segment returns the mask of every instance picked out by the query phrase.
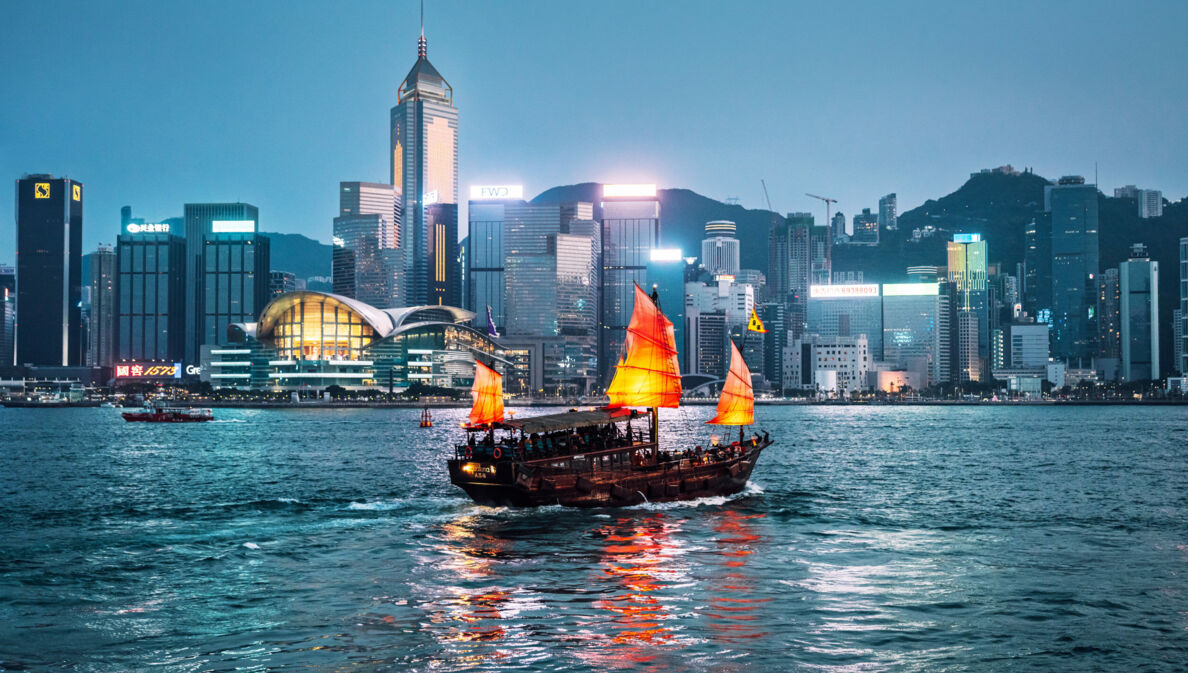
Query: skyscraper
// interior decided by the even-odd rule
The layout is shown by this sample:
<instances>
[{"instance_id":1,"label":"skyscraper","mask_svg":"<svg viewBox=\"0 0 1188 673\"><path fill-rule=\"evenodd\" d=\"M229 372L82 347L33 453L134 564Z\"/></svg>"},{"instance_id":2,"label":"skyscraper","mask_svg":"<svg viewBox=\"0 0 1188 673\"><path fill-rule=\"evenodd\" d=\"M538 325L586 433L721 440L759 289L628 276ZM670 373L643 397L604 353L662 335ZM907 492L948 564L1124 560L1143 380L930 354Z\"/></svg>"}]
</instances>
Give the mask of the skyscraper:
<instances>
[{"instance_id":1,"label":"skyscraper","mask_svg":"<svg viewBox=\"0 0 1188 673\"><path fill-rule=\"evenodd\" d=\"M1163 213L1163 205L1162 192L1159 190L1152 190L1144 189L1138 191L1137 197L1138 213L1140 218L1145 219L1155 217L1161 217Z\"/></svg>"},{"instance_id":2,"label":"skyscraper","mask_svg":"<svg viewBox=\"0 0 1188 673\"><path fill-rule=\"evenodd\" d=\"M438 250L433 247L435 229L448 219L448 211L437 211L432 224L427 209L431 204L458 204L458 111L453 105L453 89L427 59L427 42L422 29L418 44L418 58L399 88L397 105L391 109L391 183L399 188L401 202L400 245L403 250L406 272L403 295L408 305L437 304L442 295L431 296L431 286L438 282Z\"/></svg>"},{"instance_id":3,"label":"skyscraper","mask_svg":"<svg viewBox=\"0 0 1188 673\"><path fill-rule=\"evenodd\" d=\"M199 362L199 347L207 342L206 307L207 291L204 284L207 272L205 255L207 238L214 234L221 235L250 233L253 237L264 239L257 234L258 210L255 206L244 203L190 203L184 205L186 260L186 282L185 362ZM266 271L260 280L266 292L268 281L268 275ZM219 336L213 343L220 343L223 339L223 332L218 332ZM217 258L209 261L213 265L220 263Z\"/></svg>"},{"instance_id":4,"label":"skyscraper","mask_svg":"<svg viewBox=\"0 0 1188 673\"><path fill-rule=\"evenodd\" d=\"M1149 258L1146 246L1140 243L1132 246L1130 258L1119 265L1119 273L1121 281L1121 308L1122 380L1127 382L1152 380L1160 378L1158 304L1158 263Z\"/></svg>"},{"instance_id":5,"label":"skyscraper","mask_svg":"<svg viewBox=\"0 0 1188 673\"><path fill-rule=\"evenodd\" d=\"M1061 359L1086 358L1093 355L1095 330L1092 324L1091 310L1095 302L1091 300L1096 285L1094 280L1099 271L1098 216L1098 194L1096 185L1087 185L1081 176L1067 176L1060 179L1058 184L1045 187L1045 206L1052 219L1052 290L1053 356Z\"/></svg>"},{"instance_id":6,"label":"skyscraper","mask_svg":"<svg viewBox=\"0 0 1188 673\"><path fill-rule=\"evenodd\" d=\"M1180 269L1179 282L1179 303L1181 314L1181 334L1182 342L1181 346L1182 360L1177 364L1182 374L1188 375L1188 237L1179 238L1179 265Z\"/></svg>"},{"instance_id":7,"label":"skyscraper","mask_svg":"<svg viewBox=\"0 0 1188 673\"><path fill-rule=\"evenodd\" d=\"M636 184L632 185L608 184L603 187L601 232L602 254L602 268L601 325L599 366L603 380L608 380L621 354L627 327L634 307L634 284L648 288L647 269L652 249L660 242L660 205L655 184Z\"/></svg>"},{"instance_id":8,"label":"skyscraper","mask_svg":"<svg viewBox=\"0 0 1188 673\"><path fill-rule=\"evenodd\" d=\"M286 293L295 291L297 288L297 280L294 273L286 271L272 270L270 273L270 299Z\"/></svg>"},{"instance_id":9,"label":"skyscraper","mask_svg":"<svg viewBox=\"0 0 1188 673\"><path fill-rule=\"evenodd\" d=\"M1025 227L1024 236L1025 248L1024 252L1023 293L1023 306L1026 311L1037 316L1042 309L1051 309L1052 291L1052 224L1051 213L1042 213L1035 216Z\"/></svg>"},{"instance_id":10,"label":"skyscraper","mask_svg":"<svg viewBox=\"0 0 1188 673\"><path fill-rule=\"evenodd\" d=\"M701 244L701 264L713 275L724 274L733 276L738 274L740 269L740 243L736 235L736 224L731 221L722 220L707 222L705 226L706 237Z\"/></svg>"},{"instance_id":11,"label":"skyscraper","mask_svg":"<svg viewBox=\"0 0 1188 673\"><path fill-rule=\"evenodd\" d=\"M829 224L831 229L834 242L844 242L848 241L848 235L846 232L846 219L844 213L839 211L832 216L832 220Z\"/></svg>"},{"instance_id":12,"label":"skyscraper","mask_svg":"<svg viewBox=\"0 0 1188 673\"><path fill-rule=\"evenodd\" d=\"M88 335L87 366L109 366L113 363L114 346L113 337L115 313L116 254L111 245L100 245L92 255L89 283L91 300L88 322Z\"/></svg>"},{"instance_id":13,"label":"skyscraper","mask_svg":"<svg viewBox=\"0 0 1188 673\"><path fill-rule=\"evenodd\" d=\"M893 192L880 198L879 205L878 222L880 229L893 230L897 230L897 195Z\"/></svg>"},{"instance_id":14,"label":"skyscraper","mask_svg":"<svg viewBox=\"0 0 1188 673\"><path fill-rule=\"evenodd\" d=\"M808 304L806 333L829 337L850 337L865 336L871 359L883 360L883 324L882 301L878 284L847 284L843 285L811 285Z\"/></svg>"},{"instance_id":15,"label":"skyscraper","mask_svg":"<svg viewBox=\"0 0 1188 673\"><path fill-rule=\"evenodd\" d=\"M428 234L427 249L430 253L429 272L427 283L426 304L433 305L459 306L462 300L461 273L458 264L458 203L434 203L425 207L425 221Z\"/></svg>"},{"instance_id":16,"label":"skyscraper","mask_svg":"<svg viewBox=\"0 0 1188 673\"><path fill-rule=\"evenodd\" d=\"M950 376L949 351L949 318L948 297L940 291L940 283L934 282L899 283L882 285L883 335L883 360L904 369L921 373L927 386L949 381Z\"/></svg>"},{"instance_id":17,"label":"skyscraper","mask_svg":"<svg viewBox=\"0 0 1188 673\"><path fill-rule=\"evenodd\" d=\"M1121 311L1120 307L1121 297L1119 269L1114 268L1104 270L1099 276L1097 284L1098 293L1096 310L1097 326L1097 358L1113 360L1117 364L1121 356Z\"/></svg>"},{"instance_id":18,"label":"skyscraper","mask_svg":"<svg viewBox=\"0 0 1188 673\"><path fill-rule=\"evenodd\" d=\"M83 212L83 184L77 181L45 174L32 174L16 180L17 258L16 289L17 298L16 363L38 366L79 366L83 364L82 285L81 259Z\"/></svg>"},{"instance_id":19,"label":"skyscraper","mask_svg":"<svg viewBox=\"0 0 1188 673\"><path fill-rule=\"evenodd\" d=\"M163 360L176 362L185 360L187 320L189 316L186 303L187 248L185 239L176 232L170 222L145 223L143 218L123 217L124 224L116 243L117 294L114 339L114 360L119 361ZM198 360L186 360L195 364Z\"/></svg>"},{"instance_id":20,"label":"skyscraper","mask_svg":"<svg viewBox=\"0 0 1188 673\"><path fill-rule=\"evenodd\" d=\"M399 293L404 270L398 244L398 229L395 215L398 202L397 194L391 185L362 182L341 182L339 187L340 201L339 215L333 219L332 283L333 293L360 300L372 306L387 308L405 305Z\"/></svg>"},{"instance_id":21,"label":"skyscraper","mask_svg":"<svg viewBox=\"0 0 1188 673\"><path fill-rule=\"evenodd\" d=\"M951 323L956 332L953 344L957 349L952 365L957 368L956 381L982 381L988 376L990 337L988 284L988 257L987 244L979 234L955 234L947 246L947 278L953 295Z\"/></svg>"},{"instance_id":22,"label":"skyscraper","mask_svg":"<svg viewBox=\"0 0 1188 673\"><path fill-rule=\"evenodd\" d=\"M13 366L15 354L14 350L15 340L16 308L16 271L15 267L0 265L0 368Z\"/></svg>"}]
</instances>

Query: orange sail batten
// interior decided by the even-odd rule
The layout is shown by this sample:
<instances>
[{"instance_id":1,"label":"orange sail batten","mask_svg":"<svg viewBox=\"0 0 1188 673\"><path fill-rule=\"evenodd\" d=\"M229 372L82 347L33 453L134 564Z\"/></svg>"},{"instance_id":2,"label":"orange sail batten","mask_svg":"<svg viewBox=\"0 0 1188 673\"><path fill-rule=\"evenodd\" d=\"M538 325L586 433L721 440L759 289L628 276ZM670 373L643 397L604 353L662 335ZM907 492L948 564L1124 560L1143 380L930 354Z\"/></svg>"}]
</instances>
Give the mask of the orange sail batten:
<instances>
[{"instance_id":1,"label":"orange sail batten","mask_svg":"<svg viewBox=\"0 0 1188 673\"><path fill-rule=\"evenodd\" d=\"M616 366L616 372L607 391L611 407L678 407L681 394L681 382L673 323L661 312L654 301L636 283L634 309L625 340L626 354Z\"/></svg>"},{"instance_id":2,"label":"orange sail batten","mask_svg":"<svg viewBox=\"0 0 1188 673\"><path fill-rule=\"evenodd\" d=\"M504 405L502 387L502 375L490 367L476 360L476 371L471 393L474 400L469 416L469 425L487 425L504 421Z\"/></svg>"},{"instance_id":3,"label":"orange sail batten","mask_svg":"<svg viewBox=\"0 0 1188 673\"><path fill-rule=\"evenodd\" d=\"M754 397L750 372L737 346L731 339L731 364L720 397L715 417L707 422L707 424L744 426L754 424Z\"/></svg>"}]
</instances>

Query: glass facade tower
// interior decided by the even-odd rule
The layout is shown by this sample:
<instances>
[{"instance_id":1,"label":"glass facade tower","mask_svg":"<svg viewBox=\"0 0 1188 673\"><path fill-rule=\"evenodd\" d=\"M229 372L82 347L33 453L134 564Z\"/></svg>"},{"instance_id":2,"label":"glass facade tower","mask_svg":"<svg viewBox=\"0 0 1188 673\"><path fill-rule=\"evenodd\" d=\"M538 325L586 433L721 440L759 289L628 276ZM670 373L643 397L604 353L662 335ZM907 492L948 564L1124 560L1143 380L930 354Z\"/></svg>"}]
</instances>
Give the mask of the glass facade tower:
<instances>
[{"instance_id":1,"label":"glass facade tower","mask_svg":"<svg viewBox=\"0 0 1188 673\"><path fill-rule=\"evenodd\" d=\"M982 381L989 375L990 337L988 275L988 253L987 242L978 234L955 234L947 246L947 278L953 298L952 309L954 326L958 331L954 342L958 347L956 360L953 364L958 368L960 380Z\"/></svg>"},{"instance_id":2,"label":"glass facade tower","mask_svg":"<svg viewBox=\"0 0 1188 673\"><path fill-rule=\"evenodd\" d=\"M601 227L602 262L601 331L599 349L599 365L602 379L607 382L622 352L626 331L634 307L634 284L648 288L647 268L652 249L658 246L660 235L660 205L654 185L605 185Z\"/></svg>"},{"instance_id":3,"label":"glass facade tower","mask_svg":"<svg viewBox=\"0 0 1188 673\"><path fill-rule=\"evenodd\" d=\"M101 245L91 256L91 272L89 281L91 298L88 326L88 339L87 364L91 366L111 366L113 359L113 340L114 320L116 252L108 245Z\"/></svg>"},{"instance_id":4,"label":"glass facade tower","mask_svg":"<svg viewBox=\"0 0 1188 673\"><path fill-rule=\"evenodd\" d=\"M255 206L244 203L203 203L184 205L185 234L186 238L186 289L185 358L186 362L199 362L199 347L205 343L205 290L204 286L205 272L204 250L207 236L214 232L216 221L220 231L235 230L249 230L255 233L258 220L258 210ZM220 336L214 343L220 343L224 337Z\"/></svg>"},{"instance_id":5,"label":"glass facade tower","mask_svg":"<svg viewBox=\"0 0 1188 673\"><path fill-rule=\"evenodd\" d=\"M1053 356L1064 359L1092 357L1095 349L1094 340L1096 329L1093 312L1096 277L1099 272L1098 213L1098 193L1096 185L1087 185L1081 176L1068 176L1060 179L1057 185L1045 187L1045 209L1051 216L1052 296Z\"/></svg>"},{"instance_id":6,"label":"glass facade tower","mask_svg":"<svg viewBox=\"0 0 1188 673\"><path fill-rule=\"evenodd\" d=\"M43 174L26 176L16 181L17 257L16 288L17 299L16 342L16 364L41 366L79 366L83 364L82 285L82 267L83 184L76 181Z\"/></svg>"},{"instance_id":7,"label":"glass facade tower","mask_svg":"<svg viewBox=\"0 0 1188 673\"><path fill-rule=\"evenodd\" d=\"M399 262L397 225L395 218L398 200L392 185L360 182L341 182L339 215L333 220L332 287L335 294L357 299L372 306L393 307L402 305L398 281L403 275L403 268Z\"/></svg>"},{"instance_id":8,"label":"glass facade tower","mask_svg":"<svg viewBox=\"0 0 1188 673\"><path fill-rule=\"evenodd\" d=\"M185 308L186 247L183 237L171 233L167 225L142 225L132 222L117 239L116 257L117 279L116 286L115 359L143 361L159 360L176 362L184 360L186 315Z\"/></svg>"},{"instance_id":9,"label":"glass facade tower","mask_svg":"<svg viewBox=\"0 0 1188 673\"><path fill-rule=\"evenodd\" d=\"M402 293L409 305L436 304L443 298L431 296L437 273L438 250L433 244L435 228L440 222L440 217L431 218L427 209L432 204L458 204L458 111L453 105L452 88L427 59L427 44L423 33L418 42L418 59L398 89L398 104L390 110L391 184L398 187L401 200L400 244L405 254L406 276L402 283L406 287ZM445 261L456 267L456 261Z\"/></svg>"},{"instance_id":10,"label":"glass facade tower","mask_svg":"<svg viewBox=\"0 0 1188 673\"><path fill-rule=\"evenodd\" d=\"M1145 245L1137 244L1132 247L1130 258L1119 265L1121 306L1122 380L1128 382L1160 379L1158 280L1158 262L1150 259Z\"/></svg>"}]
</instances>

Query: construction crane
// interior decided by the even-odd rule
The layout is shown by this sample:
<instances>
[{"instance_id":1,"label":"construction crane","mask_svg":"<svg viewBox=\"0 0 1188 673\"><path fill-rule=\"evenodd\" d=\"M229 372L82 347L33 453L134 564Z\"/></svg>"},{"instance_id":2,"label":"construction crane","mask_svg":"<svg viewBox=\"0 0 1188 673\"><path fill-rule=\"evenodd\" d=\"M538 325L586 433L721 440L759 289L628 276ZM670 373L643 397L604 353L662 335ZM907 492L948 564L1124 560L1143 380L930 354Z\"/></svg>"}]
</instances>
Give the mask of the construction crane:
<instances>
[{"instance_id":1,"label":"construction crane","mask_svg":"<svg viewBox=\"0 0 1188 673\"><path fill-rule=\"evenodd\" d=\"M768 191L764 179L761 179L761 183L765 195L765 199L768 206L769 211L774 212L768 193Z\"/></svg>"},{"instance_id":2,"label":"construction crane","mask_svg":"<svg viewBox=\"0 0 1188 673\"><path fill-rule=\"evenodd\" d=\"M808 193L805 195L825 202L826 208L826 217L825 226L832 227L832 224L830 212L830 208L831 204L836 204L838 200L830 198Z\"/></svg>"}]
</instances>

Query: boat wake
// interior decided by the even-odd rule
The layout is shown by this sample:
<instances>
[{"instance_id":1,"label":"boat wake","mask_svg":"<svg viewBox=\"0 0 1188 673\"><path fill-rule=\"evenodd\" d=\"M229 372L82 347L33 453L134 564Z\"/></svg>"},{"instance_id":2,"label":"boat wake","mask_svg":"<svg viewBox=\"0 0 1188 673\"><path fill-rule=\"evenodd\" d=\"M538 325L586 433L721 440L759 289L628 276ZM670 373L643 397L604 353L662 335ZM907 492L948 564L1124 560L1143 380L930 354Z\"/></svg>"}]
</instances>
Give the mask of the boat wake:
<instances>
[{"instance_id":1,"label":"boat wake","mask_svg":"<svg viewBox=\"0 0 1188 673\"><path fill-rule=\"evenodd\" d=\"M730 502L763 493L765 489L753 482L749 482L745 488L738 493L727 496L710 496L688 500L672 501L652 503L646 502L624 508L625 509L639 509L651 511L666 511L675 509L696 508L704 506L711 507L720 506Z\"/></svg>"}]
</instances>

